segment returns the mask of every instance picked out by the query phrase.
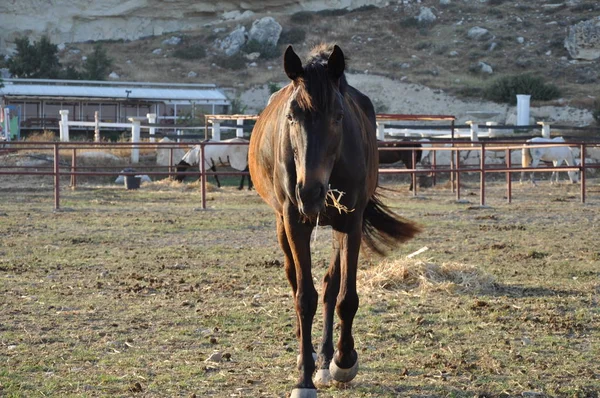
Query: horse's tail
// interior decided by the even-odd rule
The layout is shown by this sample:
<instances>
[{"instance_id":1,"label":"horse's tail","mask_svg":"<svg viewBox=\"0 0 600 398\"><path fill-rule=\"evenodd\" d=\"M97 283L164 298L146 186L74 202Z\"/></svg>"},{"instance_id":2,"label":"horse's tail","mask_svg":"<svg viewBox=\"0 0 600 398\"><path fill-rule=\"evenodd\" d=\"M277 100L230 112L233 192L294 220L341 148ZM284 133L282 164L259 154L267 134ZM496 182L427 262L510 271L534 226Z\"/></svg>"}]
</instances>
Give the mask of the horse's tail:
<instances>
[{"instance_id":1,"label":"horse's tail","mask_svg":"<svg viewBox=\"0 0 600 398\"><path fill-rule=\"evenodd\" d=\"M421 231L421 228L412 222L405 219L394 213L390 208L383 204L379 196L376 194L371 197L363 214L363 242L368 248L381 255L385 255L387 249L392 249L399 243L407 241Z\"/></svg>"}]
</instances>

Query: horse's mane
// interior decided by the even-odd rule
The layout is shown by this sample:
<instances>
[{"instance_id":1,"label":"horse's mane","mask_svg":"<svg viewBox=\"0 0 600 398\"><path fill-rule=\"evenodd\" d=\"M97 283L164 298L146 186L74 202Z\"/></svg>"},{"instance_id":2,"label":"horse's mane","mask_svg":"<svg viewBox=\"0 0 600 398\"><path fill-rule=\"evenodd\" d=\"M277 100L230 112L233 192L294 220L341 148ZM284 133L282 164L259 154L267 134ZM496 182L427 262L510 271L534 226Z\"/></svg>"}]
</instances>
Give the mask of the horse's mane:
<instances>
[{"instance_id":1,"label":"horse's mane","mask_svg":"<svg viewBox=\"0 0 600 398\"><path fill-rule=\"evenodd\" d=\"M293 83L297 90L296 100L299 107L303 110L317 111L328 109L330 105L331 92L336 88L334 83L330 77L327 67L328 60L333 50L333 44L320 44L313 48L309 54L307 63L303 67L303 75ZM339 80L337 88L343 97L347 91L348 84L344 73ZM311 83L316 81L316 85Z\"/></svg>"}]
</instances>

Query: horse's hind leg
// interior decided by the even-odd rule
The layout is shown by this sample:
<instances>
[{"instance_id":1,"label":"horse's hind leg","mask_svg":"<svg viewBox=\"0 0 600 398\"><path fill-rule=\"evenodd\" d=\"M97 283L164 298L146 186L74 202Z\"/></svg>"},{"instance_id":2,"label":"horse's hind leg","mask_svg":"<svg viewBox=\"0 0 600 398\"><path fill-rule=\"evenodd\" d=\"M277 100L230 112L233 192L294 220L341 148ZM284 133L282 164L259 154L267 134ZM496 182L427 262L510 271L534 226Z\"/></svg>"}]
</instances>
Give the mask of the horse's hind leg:
<instances>
[{"instance_id":1,"label":"horse's hind leg","mask_svg":"<svg viewBox=\"0 0 600 398\"><path fill-rule=\"evenodd\" d=\"M357 264L362 234L358 216L347 234L338 239L340 243L340 288L337 298L336 311L340 319L340 335L338 340L337 347L330 365L330 371L333 379L340 382L349 382L355 377L358 371L358 356L354 348L354 341L352 333L353 320L359 305L359 300L356 289Z\"/></svg>"},{"instance_id":2,"label":"horse's hind leg","mask_svg":"<svg viewBox=\"0 0 600 398\"><path fill-rule=\"evenodd\" d=\"M333 332L334 326L333 321L335 310L337 296L339 292L340 282L340 243L334 239L334 253L328 270L323 280L323 334L318 354L318 369L315 378L315 383L319 386L325 386L331 383L331 375L329 369L334 352L333 341ZM334 238L340 237L339 233L334 232Z\"/></svg>"}]
</instances>

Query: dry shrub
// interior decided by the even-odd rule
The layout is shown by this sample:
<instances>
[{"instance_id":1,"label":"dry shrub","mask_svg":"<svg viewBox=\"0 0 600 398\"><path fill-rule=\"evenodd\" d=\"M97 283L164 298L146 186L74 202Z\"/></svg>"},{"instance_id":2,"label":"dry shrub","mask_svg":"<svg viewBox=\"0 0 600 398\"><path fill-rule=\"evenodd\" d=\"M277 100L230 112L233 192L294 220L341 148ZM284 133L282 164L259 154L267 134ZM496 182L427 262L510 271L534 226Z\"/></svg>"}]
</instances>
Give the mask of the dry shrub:
<instances>
[{"instance_id":1,"label":"dry shrub","mask_svg":"<svg viewBox=\"0 0 600 398\"><path fill-rule=\"evenodd\" d=\"M496 285L493 276L480 271L474 266L458 263L451 263L439 265L434 263L409 259L402 259L393 261L385 261L361 273L360 279L364 287L369 290L408 291L417 291L421 293L440 291L466 293L482 293L494 291Z\"/></svg>"},{"instance_id":2,"label":"dry shrub","mask_svg":"<svg viewBox=\"0 0 600 398\"><path fill-rule=\"evenodd\" d=\"M31 134L26 137L25 141L30 142L51 142L58 141L58 138L53 131L47 130L42 131L44 132L36 132Z\"/></svg>"}]
</instances>

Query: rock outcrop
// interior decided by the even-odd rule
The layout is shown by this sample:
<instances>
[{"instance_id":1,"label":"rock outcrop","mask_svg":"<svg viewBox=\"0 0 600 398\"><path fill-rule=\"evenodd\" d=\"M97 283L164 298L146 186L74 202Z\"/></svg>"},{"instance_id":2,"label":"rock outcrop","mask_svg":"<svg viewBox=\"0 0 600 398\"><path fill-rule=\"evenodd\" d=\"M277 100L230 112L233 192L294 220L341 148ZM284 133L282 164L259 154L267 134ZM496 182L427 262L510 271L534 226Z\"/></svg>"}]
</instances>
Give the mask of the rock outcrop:
<instances>
[{"instance_id":1,"label":"rock outcrop","mask_svg":"<svg viewBox=\"0 0 600 398\"><path fill-rule=\"evenodd\" d=\"M588 60L595 60L600 58L600 16L595 19L583 21L569 27L567 36L564 43L565 47L568 51L571 57L575 59Z\"/></svg>"},{"instance_id":2,"label":"rock outcrop","mask_svg":"<svg viewBox=\"0 0 600 398\"><path fill-rule=\"evenodd\" d=\"M50 2L42 0L0 1L0 54L14 49L14 40L25 35L35 41L46 34L53 43L68 43L101 40L135 40L145 36L161 35L166 33L196 30L208 24L251 16L255 13L265 13L269 12L290 14L299 11L316 11L335 8L347 8L351 9L367 5L383 6L387 2L383 0L311 0L306 1L288 0L206 1L172 0L167 2L159 0L109 0L99 1L77 0L54 0Z\"/></svg>"}]
</instances>

